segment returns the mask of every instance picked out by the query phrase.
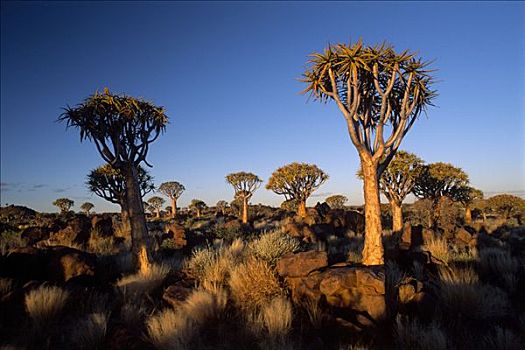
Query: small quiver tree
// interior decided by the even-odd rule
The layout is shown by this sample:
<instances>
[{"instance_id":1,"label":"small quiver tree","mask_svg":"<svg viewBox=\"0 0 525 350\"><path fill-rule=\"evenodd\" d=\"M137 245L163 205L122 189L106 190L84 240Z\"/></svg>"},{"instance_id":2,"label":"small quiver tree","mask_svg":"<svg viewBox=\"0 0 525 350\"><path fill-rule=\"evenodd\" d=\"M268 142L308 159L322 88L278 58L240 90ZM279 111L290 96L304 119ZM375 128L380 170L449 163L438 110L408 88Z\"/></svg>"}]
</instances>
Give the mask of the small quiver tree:
<instances>
[{"instance_id":1,"label":"small quiver tree","mask_svg":"<svg viewBox=\"0 0 525 350\"><path fill-rule=\"evenodd\" d=\"M272 190L275 194L284 195L286 200L295 200L297 204L297 214L304 218L306 215L306 202L312 193L316 190L328 179L328 175L315 165L295 162L279 168L272 174L266 186L267 189Z\"/></svg>"},{"instance_id":2,"label":"small quiver tree","mask_svg":"<svg viewBox=\"0 0 525 350\"><path fill-rule=\"evenodd\" d=\"M193 199L190 204L189 207L189 208L191 211L195 211L196 213L197 218L201 218L200 217L202 213L202 209L203 211L207 206L205 202L201 200L197 199Z\"/></svg>"},{"instance_id":3,"label":"small quiver tree","mask_svg":"<svg viewBox=\"0 0 525 350\"><path fill-rule=\"evenodd\" d=\"M226 176L226 180L234 189L235 193L234 197L242 201L242 222L246 224L248 221L248 204L253 194L259 187L262 181L258 176L252 173L244 172L239 172L235 173L232 173Z\"/></svg>"},{"instance_id":4,"label":"small quiver tree","mask_svg":"<svg viewBox=\"0 0 525 350\"><path fill-rule=\"evenodd\" d=\"M167 182L161 184L158 189L159 192L165 195L170 199L171 203L171 214L172 218L175 218L177 214L177 201L184 191L185 187L180 183L175 181Z\"/></svg>"},{"instance_id":5,"label":"small quiver tree","mask_svg":"<svg viewBox=\"0 0 525 350\"><path fill-rule=\"evenodd\" d=\"M226 207L227 209L229 205L227 201L223 200L219 200L216 204L216 209L218 214L219 211L222 215L225 215Z\"/></svg>"},{"instance_id":6,"label":"small quiver tree","mask_svg":"<svg viewBox=\"0 0 525 350\"><path fill-rule=\"evenodd\" d=\"M80 207L81 210L87 215L89 215L90 211L94 208L94 204L90 202L84 202Z\"/></svg>"},{"instance_id":7,"label":"small quiver tree","mask_svg":"<svg viewBox=\"0 0 525 350\"><path fill-rule=\"evenodd\" d=\"M79 129L81 142L86 139L93 142L102 158L109 164L120 171L126 180L126 196L132 235L132 248L134 264L141 271L146 273L149 269L149 260L146 240L148 235L138 176L138 166L143 162L149 165L146 159L150 144L155 141L164 130L168 122L164 109L144 100L122 95L111 94L106 88L102 94L97 92L75 107L66 107L64 113L59 117L59 121L65 121L68 127L74 127Z\"/></svg>"},{"instance_id":8,"label":"small quiver tree","mask_svg":"<svg viewBox=\"0 0 525 350\"><path fill-rule=\"evenodd\" d=\"M70 210L74 205L74 201L70 199L66 198L57 198L53 203L53 205L59 208L61 214L65 214L69 212Z\"/></svg>"},{"instance_id":9,"label":"small quiver tree","mask_svg":"<svg viewBox=\"0 0 525 350\"><path fill-rule=\"evenodd\" d=\"M499 194L501 195L496 195L487 199L487 207L502 216L502 218L506 221L515 216L518 220L518 224L523 224L523 218L525 215L525 200L519 197L513 195L507 194Z\"/></svg>"},{"instance_id":10,"label":"small quiver tree","mask_svg":"<svg viewBox=\"0 0 525 350\"><path fill-rule=\"evenodd\" d=\"M148 199L147 202L151 208L154 213L156 214L156 218L160 218L161 216L160 212L165 201L162 197L155 196Z\"/></svg>"},{"instance_id":11,"label":"small quiver tree","mask_svg":"<svg viewBox=\"0 0 525 350\"><path fill-rule=\"evenodd\" d=\"M465 224L470 225L472 222L472 208L478 201L483 199L484 195L482 191L478 189L469 186L465 186L462 190L462 193L458 194L459 200L464 207L464 220Z\"/></svg>"},{"instance_id":12,"label":"small quiver tree","mask_svg":"<svg viewBox=\"0 0 525 350\"><path fill-rule=\"evenodd\" d=\"M333 195L326 198L325 201L332 209L344 209L345 204L348 200L347 196L341 195Z\"/></svg>"}]
</instances>

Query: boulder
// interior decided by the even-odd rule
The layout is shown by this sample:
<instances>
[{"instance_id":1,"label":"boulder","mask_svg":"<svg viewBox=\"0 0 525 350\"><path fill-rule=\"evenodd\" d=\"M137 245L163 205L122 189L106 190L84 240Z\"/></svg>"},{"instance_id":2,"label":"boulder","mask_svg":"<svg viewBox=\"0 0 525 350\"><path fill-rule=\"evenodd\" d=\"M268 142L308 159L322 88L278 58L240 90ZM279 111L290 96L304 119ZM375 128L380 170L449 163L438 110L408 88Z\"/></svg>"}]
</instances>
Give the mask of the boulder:
<instances>
[{"instance_id":1,"label":"boulder","mask_svg":"<svg viewBox=\"0 0 525 350\"><path fill-rule=\"evenodd\" d=\"M91 221L87 217L82 215L78 215L73 218L66 223L66 227L50 235L50 240L57 243L66 242L81 244L85 244L89 240L91 233Z\"/></svg>"},{"instance_id":2,"label":"boulder","mask_svg":"<svg viewBox=\"0 0 525 350\"><path fill-rule=\"evenodd\" d=\"M92 217L91 222L92 230L98 234L99 236L108 237L113 236L114 234L113 220L111 216L108 216L96 215Z\"/></svg>"},{"instance_id":3,"label":"boulder","mask_svg":"<svg viewBox=\"0 0 525 350\"><path fill-rule=\"evenodd\" d=\"M62 282L66 282L73 278L81 276L95 276L96 266L96 256L93 254L85 252L73 248L58 246L53 247L49 247L45 252L47 263L46 261L48 275L50 280Z\"/></svg>"},{"instance_id":4,"label":"boulder","mask_svg":"<svg viewBox=\"0 0 525 350\"><path fill-rule=\"evenodd\" d=\"M306 252L302 252L286 255L277 262L276 268L278 273L283 277L302 277L306 276L312 272L328 266L328 257L326 252L322 251L310 251Z\"/></svg>"},{"instance_id":5,"label":"boulder","mask_svg":"<svg viewBox=\"0 0 525 350\"><path fill-rule=\"evenodd\" d=\"M473 235L465 229L463 228L459 228L454 234L454 238L457 243L461 245L468 245L471 241L473 237Z\"/></svg>"},{"instance_id":6,"label":"boulder","mask_svg":"<svg viewBox=\"0 0 525 350\"><path fill-rule=\"evenodd\" d=\"M21 234L21 238L25 240L25 241L28 245L32 245L39 241L48 239L50 236L51 231L48 227L44 227L32 226L33 227L28 227L23 230Z\"/></svg>"},{"instance_id":7,"label":"boulder","mask_svg":"<svg viewBox=\"0 0 525 350\"><path fill-rule=\"evenodd\" d=\"M167 236L174 240L175 244L178 249L185 247L187 244L186 235L186 231L183 226L177 223L173 223L166 225L164 229L167 234Z\"/></svg>"},{"instance_id":8,"label":"boulder","mask_svg":"<svg viewBox=\"0 0 525 350\"><path fill-rule=\"evenodd\" d=\"M302 238L303 234L302 231L302 227L296 223L292 221L288 221L282 225L282 229L283 233L289 234L290 236L298 238Z\"/></svg>"}]
</instances>

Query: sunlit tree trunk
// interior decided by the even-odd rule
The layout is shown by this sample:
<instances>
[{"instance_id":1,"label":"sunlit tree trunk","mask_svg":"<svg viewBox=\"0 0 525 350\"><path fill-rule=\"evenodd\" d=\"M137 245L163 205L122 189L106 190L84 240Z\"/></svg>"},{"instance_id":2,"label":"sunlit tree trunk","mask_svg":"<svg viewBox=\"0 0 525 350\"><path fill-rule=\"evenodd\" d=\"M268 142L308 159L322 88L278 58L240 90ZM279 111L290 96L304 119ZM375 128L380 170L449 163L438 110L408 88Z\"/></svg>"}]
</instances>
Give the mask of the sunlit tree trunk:
<instances>
[{"instance_id":1,"label":"sunlit tree trunk","mask_svg":"<svg viewBox=\"0 0 525 350\"><path fill-rule=\"evenodd\" d=\"M464 219L465 223L470 225L472 222L472 214L470 206L467 205L465 208L465 212Z\"/></svg>"},{"instance_id":2,"label":"sunlit tree trunk","mask_svg":"<svg viewBox=\"0 0 525 350\"><path fill-rule=\"evenodd\" d=\"M177 215L177 200L174 196L172 199L171 197L171 214L172 218L175 218Z\"/></svg>"},{"instance_id":3,"label":"sunlit tree trunk","mask_svg":"<svg viewBox=\"0 0 525 350\"><path fill-rule=\"evenodd\" d=\"M297 213L299 216L303 218L306 217L306 201L304 200L299 200L298 202Z\"/></svg>"},{"instance_id":4,"label":"sunlit tree trunk","mask_svg":"<svg viewBox=\"0 0 525 350\"><path fill-rule=\"evenodd\" d=\"M197 218L200 218L201 214L201 210L197 208L196 210Z\"/></svg>"},{"instance_id":5,"label":"sunlit tree trunk","mask_svg":"<svg viewBox=\"0 0 525 350\"><path fill-rule=\"evenodd\" d=\"M364 176L364 189L365 211L365 234L362 263L365 265L384 265L382 237L382 230L380 204L378 176L376 163L367 162L362 159L361 163Z\"/></svg>"},{"instance_id":6,"label":"sunlit tree trunk","mask_svg":"<svg viewBox=\"0 0 525 350\"><path fill-rule=\"evenodd\" d=\"M126 171L126 191L128 211L131 226L132 248L133 260L134 264L140 272L147 272L149 269L149 260L146 242L148 233L144 213L141 194L137 176L137 171L135 167L131 166Z\"/></svg>"},{"instance_id":7,"label":"sunlit tree trunk","mask_svg":"<svg viewBox=\"0 0 525 350\"><path fill-rule=\"evenodd\" d=\"M399 203L394 200L390 202L392 214L392 230L394 233L402 231L403 227L403 219L402 208L401 203Z\"/></svg>"},{"instance_id":8,"label":"sunlit tree trunk","mask_svg":"<svg viewBox=\"0 0 525 350\"><path fill-rule=\"evenodd\" d=\"M248 199L245 197L243 197L243 205L242 222L245 224L249 223L248 222Z\"/></svg>"}]
</instances>

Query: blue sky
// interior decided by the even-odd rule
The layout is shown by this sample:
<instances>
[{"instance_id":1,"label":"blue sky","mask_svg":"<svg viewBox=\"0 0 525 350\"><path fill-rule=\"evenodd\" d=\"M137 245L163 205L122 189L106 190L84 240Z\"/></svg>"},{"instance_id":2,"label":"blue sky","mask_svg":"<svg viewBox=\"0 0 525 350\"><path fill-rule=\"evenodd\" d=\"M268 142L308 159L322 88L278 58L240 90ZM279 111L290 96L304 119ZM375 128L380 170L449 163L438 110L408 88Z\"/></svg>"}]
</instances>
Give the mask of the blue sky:
<instances>
[{"instance_id":1,"label":"blue sky","mask_svg":"<svg viewBox=\"0 0 525 350\"><path fill-rule=\"evenodd\" d=\"M233 191L223 177L233 171L252 171L266 181L276 167L295 161L315 163L330 175L329 181L319 189L308 204L313 204L330 194L341 193L348 196L352 204L362 204L361 182L355 177L359 159L348 137L343 117L334 105L309 101L299 93L304 87L298 80L304 70L308 54L324 49L328 43L346 42L362 37L367 45L388 41L399 51L408 48L418 51L422 58L435 60L438 96L436 106L418 121L400 146L428 162L445 161L461 167L470 175L471 183L487 193L510 192L525 194L525 4L518 2L289 2L285 3L203 2L128 2L76 3L1 2L1 203L19 204L46 211L56 211L50 202L64 196L76 200L76 210L83 201L93 201L98 211L118 209L86 191L84 183L87 172L103 163L94 146L90 142L80 143L78 132L55 122L63 106L76 104L96 90L107 86L113 91L143 97L166 108L170 121L165 134L151 147L148 159L154 166L151 171L157 185L168 180L181 181L187 188L180 201L183 206L196 197L214 205L219 199L232 200ZM251 201L277 205L284 199L261 187Z\"/></svg>"}]
</instances>

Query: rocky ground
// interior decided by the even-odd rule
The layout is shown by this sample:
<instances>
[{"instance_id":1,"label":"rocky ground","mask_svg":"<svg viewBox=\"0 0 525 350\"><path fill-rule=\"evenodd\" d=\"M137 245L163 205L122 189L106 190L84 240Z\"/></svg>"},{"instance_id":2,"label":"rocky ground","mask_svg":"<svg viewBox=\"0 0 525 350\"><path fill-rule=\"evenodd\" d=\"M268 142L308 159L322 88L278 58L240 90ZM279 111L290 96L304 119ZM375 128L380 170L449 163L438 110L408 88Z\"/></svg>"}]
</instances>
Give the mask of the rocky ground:
<instances>
[{"instance_id":1,"label":"rocky ground","mask_svg":"<svg viewBox=\"0 0 525 350\"><path fill-rule=\"evenodd\" d=\"M149 219L149 248L154 261L148 273L135 273L131 265L130 240L123 234L118 214L43 214L24 207L2 207L0 213L0 345L10 349L231 349L472 349L524 349L525 316L525 227L499 220L463 225L459 219L443 218L437 231L424 227L417 209L406 208L407 221L403 232L392 233L387 229L384 234L385 266L364 266L359 263L363 241L364 219L358 208L333 210L320 203L304 219L282 209L259 206L251 207L250 224L242 224L231 210L223 213L210 208L199 218L184 212L175 219ZM388 229L389 218L386 209L384 220Z\"/></svg>"}]
</instances>

